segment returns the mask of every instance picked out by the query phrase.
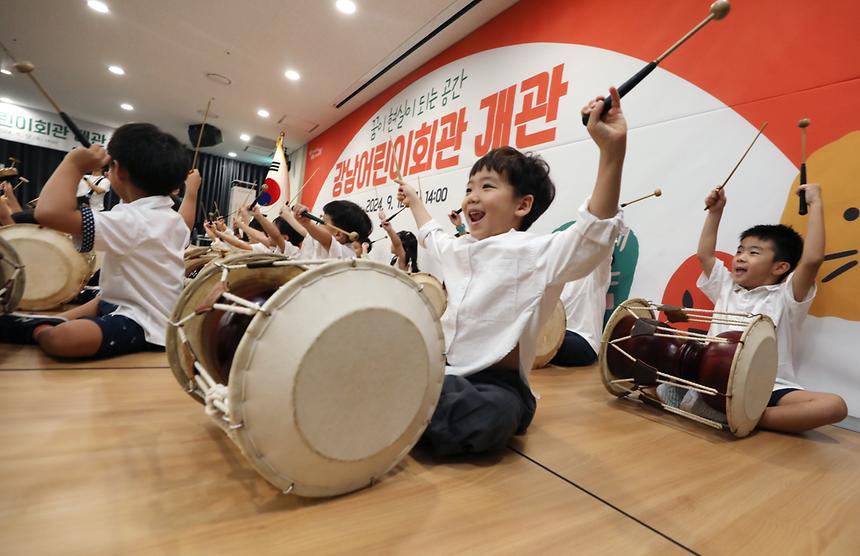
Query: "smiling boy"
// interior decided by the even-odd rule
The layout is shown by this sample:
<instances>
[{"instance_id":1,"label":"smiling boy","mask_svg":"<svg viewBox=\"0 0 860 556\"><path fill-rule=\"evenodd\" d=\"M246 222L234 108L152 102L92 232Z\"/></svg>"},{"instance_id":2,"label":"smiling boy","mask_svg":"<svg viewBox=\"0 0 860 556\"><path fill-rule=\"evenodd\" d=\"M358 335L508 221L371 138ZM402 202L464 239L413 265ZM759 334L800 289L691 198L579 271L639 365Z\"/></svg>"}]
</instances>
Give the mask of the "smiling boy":
<instances>
[{"instance_id":1,"label":"smiling boy","mask_svg":"<svg viewBox=\"0 0 860 556\"><path fill-rule=\"evenodd\" d=\"M757 225L743 232L730 271L723 264L716 264L715 249L718 228L726 202L725 191L714 189L705 200L708 213L701 234L697 254L703 271L696 286L714 302L716 311L761 314L769 316L776 326L778 353L777 376L772 395L758 427L785 432L800 432L840 421L847 416L847 406L842 398L834 394L807 391L795 382L794 354L802 338L801 327L816 293L815 278L824 257L824 225L820 185L807 183L798 189L806 191L809 214L809 221L806 242L790 227L782 225ZM721 414L714 415L697 393L690 391L684 394L674 387L662 386L657 392L665 402L707 417L726 419ZM712 324L708 333L715 335L732 329L723 325Z\"/></svg>"},{"instance_id":2,"label":"smiling boy","mask_svg":"<svg viewBox=\"0 0 860 556\"><path fill-rule=\"evenodd\" d=\"M446 374L438 405L421 441L439 455L474 453L504 448L514 434L523 434L533 418L537 403L528 386L528 374L535 356L536 342L541 324L551 313L566 282L586 276L608 255L622 223L618 203L627 129L616 89L611 89L614 104L602 120L603 99L592 100L581 112L589 115L588 131L600 150L598 177L592 195L581 208L575 225L560 233L537 235L526 231L552 203L556 192L546 162L537 156L525 155L510 147L495 149L477 161L472 167L461 207L471 233L455 239L434 221L414 189L401 180L397 197L411 209L419 229L419 242L436 262L448 292L448 305L442 321L446 344Z\"/></svg>"}]
</instances>

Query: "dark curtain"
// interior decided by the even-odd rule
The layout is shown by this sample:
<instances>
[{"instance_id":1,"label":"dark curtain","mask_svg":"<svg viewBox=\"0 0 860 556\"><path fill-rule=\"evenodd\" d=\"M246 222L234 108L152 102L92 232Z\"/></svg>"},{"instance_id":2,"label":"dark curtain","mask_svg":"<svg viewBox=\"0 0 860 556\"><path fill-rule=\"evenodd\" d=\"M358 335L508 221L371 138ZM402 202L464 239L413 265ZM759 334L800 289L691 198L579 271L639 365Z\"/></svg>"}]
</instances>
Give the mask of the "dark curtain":
<instances>
[{"instance_id":1,"label":"dark curtain","mask_svg":"<svg viewBox=\"0 0 860 556\"><path fill-rule=\"evenodd\" d=\"M206 212L213 211L214 202L225 216L228 211L231 182L236 179L248 182L256 182L259 186L265 178L268 167L208 154L201 152L199 156L198 167L203 178L199 199ZM32 199L38 197L43 185L62 160L66 152L4 140L0 140L0 162L4 161L9 166L8 156L12 156L21 161L15 166L19 168L19 175L26 177L31 182L20 187L15 191L19 201L24 206ZM105 208L109 209L120 201L111 189L105 199ZM202 234L202 220L205 216L198 207L197 224L197 231ZM189 166L194 152L188 150Z\"/></svg>"}]
</instances>

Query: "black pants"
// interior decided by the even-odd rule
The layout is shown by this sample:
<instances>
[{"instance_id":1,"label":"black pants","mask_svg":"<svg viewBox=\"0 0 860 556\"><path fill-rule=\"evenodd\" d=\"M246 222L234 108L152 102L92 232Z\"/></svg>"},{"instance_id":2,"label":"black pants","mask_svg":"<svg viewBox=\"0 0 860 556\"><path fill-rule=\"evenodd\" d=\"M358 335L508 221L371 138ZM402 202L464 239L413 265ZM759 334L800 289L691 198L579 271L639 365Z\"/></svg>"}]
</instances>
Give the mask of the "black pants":
<instances>
[{"instance_id":1,"label":"black pants","mask_svg":"<svg viewBox=\"0 0 860 556\"><path fill-rule=\"evenodd\" d=\"M515 434L524 434L535 413L536 400L515 371L482 371L467 377L449 375L445 376L440 398L431 420L421 439L421 443L428 446L436 456L443 456L485 452L504 448Z\"/></svg>"},{"instance_id":2,"label":"black pants","mask_svg":"<svg viewBox=\"0 0 860 556\"><path fill-rule=\"evenodd\" d=\"M593 364L596 360L597 356L590 344L584 338L578 334L566 329L564 339L561 347L557 353L550 362L550 364L563 367L584 366Z\"/></svg>"}]
</instances>

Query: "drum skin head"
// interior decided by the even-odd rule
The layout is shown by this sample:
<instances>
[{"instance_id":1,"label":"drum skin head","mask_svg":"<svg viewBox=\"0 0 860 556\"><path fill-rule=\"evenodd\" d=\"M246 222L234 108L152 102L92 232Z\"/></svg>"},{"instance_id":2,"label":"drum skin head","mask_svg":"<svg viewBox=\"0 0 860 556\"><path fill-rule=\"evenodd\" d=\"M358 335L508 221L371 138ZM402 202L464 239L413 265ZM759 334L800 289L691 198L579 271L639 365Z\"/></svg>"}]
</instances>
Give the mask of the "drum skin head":
<instances>
[{"instance_id":1,"label":"drum skin head","mask_svg":"<svg viewBox=\"0 0 860 556\"><path fill-rule=\"evenodd\" d=\"M0 299L0 314L3 314L14 311L18 306L23 295L26 283L25 274L25 269L22 267L12 283L11 281L16 268L21 265L21 261L17 253L12 245L0 236L0 288L8 288Z\"/></svg>"},{"instance_id":2,"label":"drum skin head","mask_svg":"<svg viewBox=\"0 0 860 556\"><path fill-rule=\"evenodd\" d=\"M203 302L221 280L222 268L215 265L209 265L193 280L186 285L171 315L170 322L177 322L194 312ZM199 402L204 403L193 382L195 372L191 355L180 339L177 326L167 325L165 349L171 369L175 377L186 392ZM270 284L276 288L303 272L303 267L285 266L253 269L234 269L229 272L228 284L234 289L248 283ZM207 314L202 314L186 322L183 328L192 350L205 368L213 368L213 363L207 360L208 350L204 349L203 326L203 322ZM218 262L231 265L285 259L284 255L260 253L240 253L226 257ZM190 382L193 387L189 388Z\"/></svg>"},{"instance_id":3,"label":"drum skin head","mask_svg":"<svg viewBox=\"0 0 860 556\"><path fill-rule=\"evenodd\" d=\"M536 347L536 356L532 368L539 369L548 365L550 361L557 353L563 344L566 328L566 315L563 303L559 300L556 304L549 318L543 325L537 338Z\"/></svg>"},{"instance_id":4,"label":"drum skin head","mask_svg":"<svg viewBox=\"0 0 860 556\"><path fill-rule=\"evenodd\" d=\"M767 405L770 397L777 373L777 347L774 323L769 317L757 315L748 326L741 337L741 344L736 351L729 377L726 404L726 412L729 428L736 437L745 437L754 429Z\"/></svg>"},{"instance_id":5,"label":"drum skin head","mask_svg":"<svg viewBox=\"0 0 860 556\"><path fill-rule=\"evenodd\" d=\"M343 260L312 267L283 286L263 305L266 312L255 315L236 351L228 387L233 437L256 470L272 484L285 491L308 497L334 496L354 491L378 481L408 453L427 426L439 397L444 376L444 339L434 306L407 274L377 262L365 260Z\"/></svg>"},{"instance_id":6,"label":"drum skin head","mask_svg":"<svg viewBox=\"0 0 860 556\"><path fill-rule=\"evenodd\" d=\"M17 308L26 311L34 311L52 309L60 306L74 298L80 291L91 276L95 261L93 256L91 260L77 251L69 235L33 224L17 224L0 228L0 236L13 246L26 270L28 276L22 296Z\"/></svg>"},{"instance_id":7,"label":"drum skin head","mask_svg":"<svg viewBox=\"0 0 860 556\"><path fill-rule=\"evenodd\" d=\"M441 318L447 308L447 293L442 283L436 277L429 273L420 272L416 273L409 273L410 278L420 286L420 292L428 298L434 309L437 319Z\"/></svg>"},{"instance_id":8,"label":"drum skin head","mask_svg":"<svg viewBox=\"0 0 860 556\"><path fill-rule=\"evenodd\" d=\"M650 308L651 304L646 300L639 298L632 298L625 301L614 310L604 328L598 359L603 384L607 391L620 398L629 394L629 390L610 383L620 377L613 375L608 365L607 350L612 349L608 343L616 326L624 317L631 316L630 309L637 317L656 319L658 314Z\"/></svg>"}]
</instances>

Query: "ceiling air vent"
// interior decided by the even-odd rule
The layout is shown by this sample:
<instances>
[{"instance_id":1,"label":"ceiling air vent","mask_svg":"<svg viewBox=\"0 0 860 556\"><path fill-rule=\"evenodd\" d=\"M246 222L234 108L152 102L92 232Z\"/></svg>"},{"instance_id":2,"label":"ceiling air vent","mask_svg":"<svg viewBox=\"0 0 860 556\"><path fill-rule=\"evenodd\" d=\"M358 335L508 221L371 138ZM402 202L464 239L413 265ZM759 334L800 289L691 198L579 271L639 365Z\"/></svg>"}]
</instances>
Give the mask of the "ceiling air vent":
<instances>
[{"instance_id":1,"label":"ceiling air vent","mask_svg":"<svg viewBox=\"0 0 860 556\"><path fill-rule=\"evenodd\" d=\"M274 153L276 146L276 141L266 137L254 136L247 144L244 149L245 152L267 157L271 157Z\"/></svg>"}]
</instances>

